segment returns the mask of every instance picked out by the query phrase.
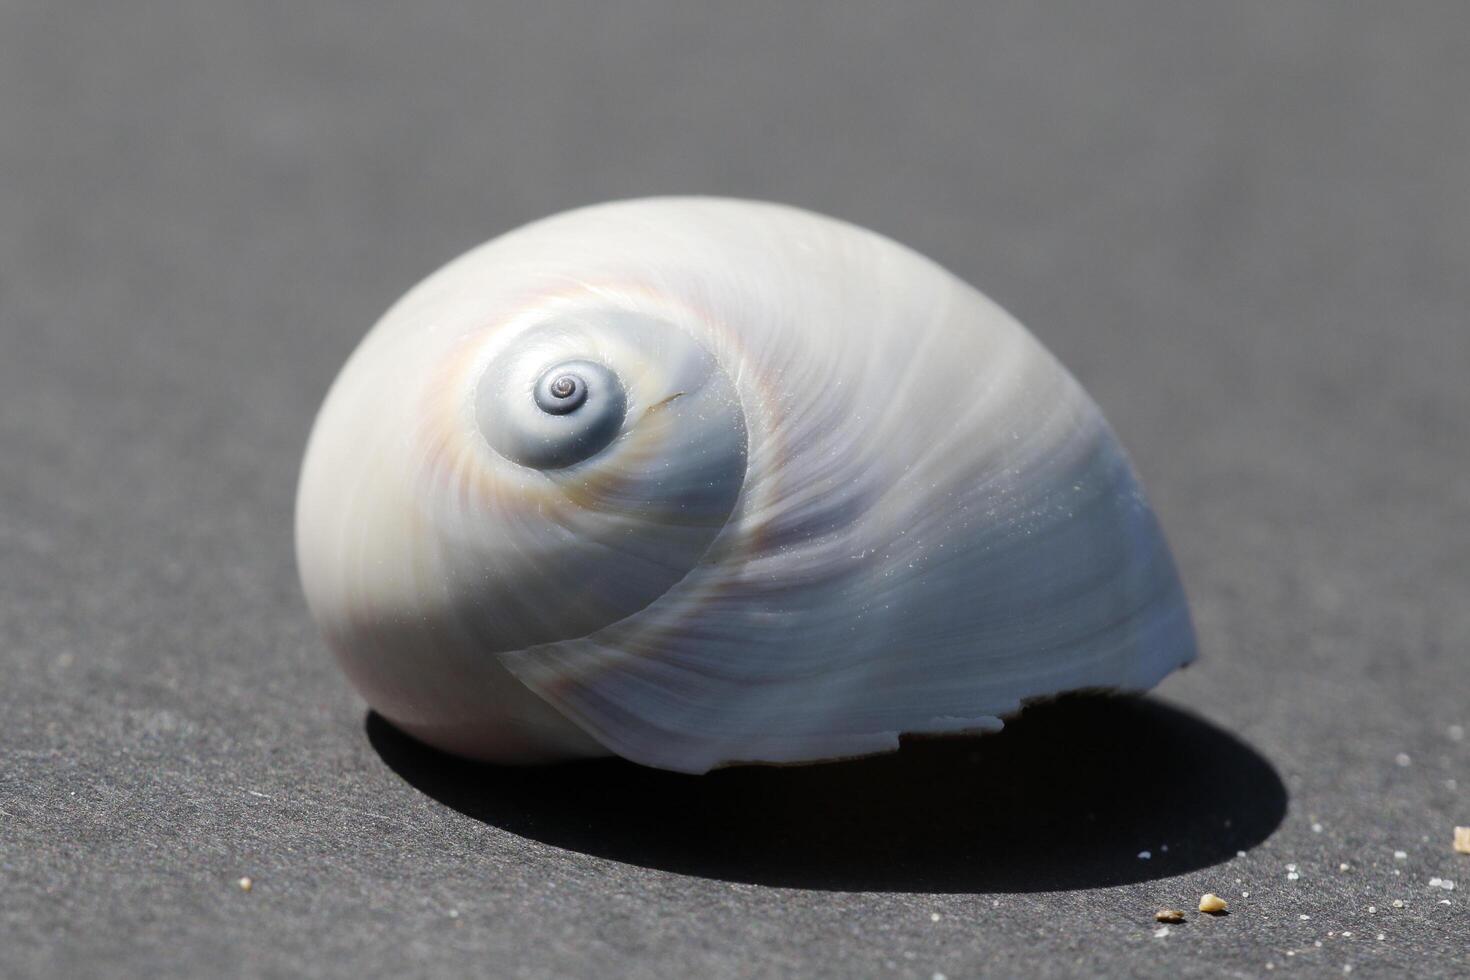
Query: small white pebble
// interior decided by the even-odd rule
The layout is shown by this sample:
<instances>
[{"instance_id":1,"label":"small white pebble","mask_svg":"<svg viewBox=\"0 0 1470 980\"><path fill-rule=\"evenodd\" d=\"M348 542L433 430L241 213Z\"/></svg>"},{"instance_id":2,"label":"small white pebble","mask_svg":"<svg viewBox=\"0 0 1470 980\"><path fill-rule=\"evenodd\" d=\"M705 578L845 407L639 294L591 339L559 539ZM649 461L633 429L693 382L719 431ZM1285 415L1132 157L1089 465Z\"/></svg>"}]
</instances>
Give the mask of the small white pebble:
<instances>
[{"instance_id":1,"label":"small white pebble","mask_svg":"<svg viewBox=\"0 0 1470 980\"><path fill-rule=\"evenodd\" d=\"M997 899L992 900L992 908L999 908L1001 902Z\"/></svg>"},{"instance_id":2,"label":"small white pebble","mask_svg":"<svg viewBox=\"0 0 1470 980\"><path fill-rule=\"evenodd\" d=\"M1401 752L1396 755L1394 760L1396 765L1400 767L1407 767L1411 765L1412 761L1410 756L1406 753Z\"/></svg>"},{"instance_id":3,"label":"small white pebble","mask_svg":"<svg viewBox=\"0 0 1470 980\"><path fill-rule=\"evenodd\" d=\"M1323 944L1321 940L1315 940L1314 943L1314 948L1322 948Z\"/></svg>"},{"instance_id":4,"label":"small white pebble","mask_svg":"<svg viewBox=\"0 0 1470 980\"><path fill-rule=\"evenodd\" d=\"M1169 936L1171 933L1170 926L1165 925L1154 930L1153 935L1156 938L1163 938Z\"/></svg>"},{"instance_id":5,"label":"small white pebble","mask_svg":"<svg viewBox=\"0 0 1470 980\"><path fill-rule=\"evenodd\" d=\"M1250 898L1250 892L1248 891L1241 891L1241 898Z\"/></svg>"},{"instance_id":6,"label":"small white pebble","mask_svg":"<svg viewBox=\"0 0 1470 980\"><path fill-rule=\"evenodd\" d=\"M1311 828L1312 832L1317 833L1323 833L1323 825L1320 823L1312 823Z\"/></svg>"},{"instance_id":7,"label":"small white pebble","mask_svg":"<svg viewBox=\"0 0 1470 980\"><path fill-rule=\"evenodd\" d=\"M1375 915L1377 910L1375 905L1368 905L1368 912Z\"/></svg>"},{"instance_id":8,"label":"small white pebble","mask_svg":"<svg viewBox=\"0 0 1470 980\"><path fill-rule=\"evenodd\" d=\"M930 914L930 918L931 922L938 923L941 919L941 915L936 912Z\"/></svg>"},{"instance_id":9,"label":"small white pebble","mask_svg":"<svg viewBox=\"0 0 1470 980\"><path fill-rule=\"evenodd\" d=\"M1243 850L1239 850L1235 853L1237 858L1243 858L1246 856L1246 852Z\"/></svg>"},{"instance_id":10,"label":"small white pebble","mask_svg":"<svg viewBox=\"0 0 1470 980\"><path fill-rule=\"evenodd\" d=\"M1300 876L1297 872L1293 871L1288 873L1286 877L1290 881L1294 881L1298 880Z\"/></svg>"},{"instance_id":11,"label":"small white pebble","mask_svg":"<svg viewBox=\"0 0 1470 980\"><path fill-rule=\"evenodd\" d=\"M1343 931L1342 935L1344 939L1345 938L1350 938L1354 935L1351 931Z\"/></svg>"},{"instance_id":12,"label":"small white pebble","mask_svg":"<svg viewBox=\"0 0 1470 980\"><path fill-rule=\"evenodd\" d=\"M932 974L932 980L947 980L946 975L940 972L936 972Z\"/></svg>"},{"instance_id":13,"label":"small white pebble","mask_svg":"<svg viewBox=\"0 0 1470 980\"><path fill-rule=\"evenodd\" d=\"M1443 879L1440 886L1444 891L1452 891L1456 889L1456 884L1453 880L1447 879Z\"/></svg>"},{"instance_id":14,"label":"small white pebble","mask_svg":"<svg viewBox=\"0 0 1470 980\"><path fill-rule=\"evenodd\" d=\"M447 914L449 918L454 919L459 918L460 914L459 910L455 909L450 909Z\"/></svg>"},{"instance_id":15,"label":"small white pebble","mask_svg":"<svg viewBox=\"0 0 1470 980\"><path fill-rule=\"evenodd\" d=\"M1339 870L1342 872L1346 872L1350 870L1350 866L1348 862L1343 862L1339 864Z\"/></svg>"},{"instance_id":16,"label":"small white pebble","mask_svg":"<svg viewBox=\"0 0 1470 980\"><path fill-rule=\"evenodd\" d=\"M1309 921L1311 918L1311 916L1307 914L1299 914L1299 921Z\"/></svg>"},{"instance_id":17,"label":"small white pebble","mask_svg":"<svg viewBox=\"0 0 1470 980\"><path fill-rule=\"evenodd\" d=\"M1448 899L1441 899L1439 902L1440 905L1445 905L1447 906L1453 903Z\"/></svg>"},{"instance_id":18,"label":"small white pebble","mask_svg":"<svg viewBox=\"0 0 1470 980\"><path fill-rule=\"evenodd\" d=\"M1381 941L1385 940L1385 934L1380 932L1376 936L1376 940Z\"/></svg>"},{"instance_id":19,"label":"small white pebble","mask_svg":"<svg viewBox=\"0 0 1470 980\"><path fill-rule=\"evenodd\" d=\"M1402 861L1407 859L1407 853L1402 850L1395 850L1393 854L1394 859L1397 860Z\"/></svg>"},{"instance_id":20,"label":"small white pebble","mask_svg":"<svg viewBox=\"0 0 1470 980\"><path fill-rule=\"evenodd\" d=\"M1428 883L1430 887L1437 888L1441 886L1443 880L1438 877L1431 877Z\"/></svg>"},{"instance_id":21,"label":"small white pebble","mask_svg":"<svg viewBox=\"0 0 1470 980\"><path fill-rule=\"evenodd\" d=\"M1294 872L1298 870L1298 866L1294 863L1288 863L1286 866L1286 870L1289 872Z\"/></svg>"},{"instance_id":22,"label":"small white pebble","mask_svg":"<svg viewBox=\"0 0 1470 980\"><path fill-rule=\"evenodd\" d=\"M1167 853L1169 849L1168 844L1162 844L1160 848L1161 853Z\"/></svg>"},{"instance_id":23,"label":"small white pebble","mask_svg":"<svg viewBox=\"0 0 1470 980\"><path fill-rule=\"evenodd\" d=\"M252 891L253 887L253 879L248 876L240 877L237 883L240 890L247 893Z\"/></svg>"},{"instance_id":24,"label":"small white pebble","mask_svg":"<svg viewBox=\"0 0 1470 980\"><path fill-rule=\"evenodd\" d=\"M1227 902L1214 893L1206 893L1199 899L1198 910L1202 913L1218 915L1227 911Z\"/></svg>"},{"instance_id":25,"label":"small white pebble","mask_svg":"<svg viewBox=\"0 0 1470 980\"><path fill-rule=\"evenodd\" d=\"M1464 740L1465 736L1465 728L1458 724L1450 724L1447 729L1448 737L1453 741L1459 742Z\"/></svg>"},{"instance_id":26,"label":"small white pebble","mask_svg":"<svg viewBox=\"0 0 1470 980\"><path fill-rule=\"evenodd\" d=\"M1352 964L1344 964L1341 971L1345 974L1349 974L1352 972L1353 968Z\"/></svg>"},{"instance_id":27,"label":"small white pebble","mask_svg":"<svg viewBox=\"0 0 1470 980\"><path fill-rule=\"evenodd\" d=\"M1268 961L1265 966L1265 970L1272 971L1276 968L1274 962Z\"/></svg>"},{"instance_id":28,"label":"small white pebble","mask_svg":"<svg viewBox=\"0 0 1470 980\"><path fill-rule=\"evenodd\" d=\"M1152 856L1150 851L1145 850L1141 851L1137 854L1138 859L1143 860L1149 860Z\"/></svg>"},{"instance_id":29,"label":"small white pebble","mask_svg":"<svg viewBox=\"0 0 1470 980\"><path fill-rule=\"evenodd\" d=\"M1404 907L1404 902L1400 899L1394 899L1391 904L1395 908L1400 908Z\"/></svg>"}]
</instances>

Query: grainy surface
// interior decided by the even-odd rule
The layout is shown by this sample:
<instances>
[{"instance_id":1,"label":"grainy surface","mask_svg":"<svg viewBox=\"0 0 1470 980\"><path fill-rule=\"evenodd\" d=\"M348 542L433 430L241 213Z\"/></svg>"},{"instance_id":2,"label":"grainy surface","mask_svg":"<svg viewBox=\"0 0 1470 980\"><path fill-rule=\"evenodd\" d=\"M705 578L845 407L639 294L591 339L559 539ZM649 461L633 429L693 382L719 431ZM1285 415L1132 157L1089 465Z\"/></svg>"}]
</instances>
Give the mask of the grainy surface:
<instances>
[{"instance_id":1,"label":"grainy surface","mask_svg":"<svg viewBox=\"0 0 1470 980\"><path fill-rule=\"evenodd\" d=\"M1470 9L1460 3L1029 4L624 4L98 3L4 0L0 19L0 975L469 974L516 976L1194 976L1466 974L1470 859L1451 850L1452 828L1470 813L1470 699ZM467 767L419 749L364 713L315 636L294 582L290 516L298 457L320 395L357 339L401 290L462 249L530 218L601 198L694 191L777 198L869 224L937 258L1014 310L1090 387L1132 450L1174 542L1195 605L1204 659L1146 703L1058 705L991 743L920 744L891 759L831 769L736 772L694 782L614 765L511 773ZM1230 914L1155 930L1159 907L1193 908L1206 890L1229 899Z\"/></svg>"}]
</instances>

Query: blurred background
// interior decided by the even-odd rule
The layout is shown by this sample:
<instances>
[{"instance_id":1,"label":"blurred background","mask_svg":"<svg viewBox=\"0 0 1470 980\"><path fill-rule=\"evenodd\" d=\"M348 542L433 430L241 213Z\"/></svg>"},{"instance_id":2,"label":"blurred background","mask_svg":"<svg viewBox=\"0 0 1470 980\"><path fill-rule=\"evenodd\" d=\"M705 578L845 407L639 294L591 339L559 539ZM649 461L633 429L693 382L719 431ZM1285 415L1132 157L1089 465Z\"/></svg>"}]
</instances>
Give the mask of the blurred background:
<instances>
[{"instance_id":1,"label":"blurred background","mask_svg":"<svg viewBox=\"0 0 1470 980\"><path fill-rule=\"evenodd\" d=\"M1449 852L1450 826L1470 820L1470 311L1470 8L1462 3L739 3L100 3L0 0L0 971L11 975L492 969L511 975L937 974L1135 972L1256 975L1267 968L1463 970L1470 862ZM716 881L560 849L438 804L385 767L363 732L363 711L317 638L299 595L290 538L295 477L312 415L341 363L382 311L420 277L471 246L535 217L606 199L677 192L749 196L797 204L874 228L936 259L1016 313L1090 389L1134 456L1177 553L1197 617L1203 659L1160 694L1252 747L1282 778L1290 803L1279 831L1243 859L1101 890L927 896L919 889L841 895ZM1231 891L1232 916L1153 937L1153 909L1191 904L1202 890ZM1427 879L1459 874L1461 892L1429 891Z\"/></svg>"}]
</instances>

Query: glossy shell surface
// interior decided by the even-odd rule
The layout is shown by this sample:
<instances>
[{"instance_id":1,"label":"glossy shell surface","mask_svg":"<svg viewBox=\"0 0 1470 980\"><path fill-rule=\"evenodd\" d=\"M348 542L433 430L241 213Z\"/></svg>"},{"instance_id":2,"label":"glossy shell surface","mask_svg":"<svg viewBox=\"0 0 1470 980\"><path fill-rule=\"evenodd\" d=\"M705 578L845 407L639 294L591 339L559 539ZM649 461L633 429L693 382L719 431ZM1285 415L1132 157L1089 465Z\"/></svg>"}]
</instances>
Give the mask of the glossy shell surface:
<instances>
[{"instance_id":1,"label":"glossy shell surface","mask_svg":"<svg viewBox=\"0 0 1470 980\"><path fill-rule=\"evenodd\" d=\"M1192 627L1172 558L1125 454L1091 399L1031 334L979 292L912 250L852 225L781 205L715 199L649 199L589 207L533 223L467 253L413 288L369 333L332 386L310 438L297 495L297 554L309 607L349 677L374 708L411 734L446 750L492 761L527 762L616 754L649 765L696 773L726 763L815 761L892 750L900 734L992 731L1028 700L1084 689L1146 690L1195 655Z\"/></svg>"}]
</instances>

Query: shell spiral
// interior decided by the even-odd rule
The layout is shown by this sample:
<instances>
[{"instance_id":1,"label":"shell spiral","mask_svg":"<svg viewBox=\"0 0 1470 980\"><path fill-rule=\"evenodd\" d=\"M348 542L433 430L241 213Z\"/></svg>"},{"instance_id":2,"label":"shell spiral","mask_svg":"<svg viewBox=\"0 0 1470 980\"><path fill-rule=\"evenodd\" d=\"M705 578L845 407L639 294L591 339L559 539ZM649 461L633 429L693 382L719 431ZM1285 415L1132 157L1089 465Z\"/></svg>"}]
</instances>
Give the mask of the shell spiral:
<instances>
[{"instance_id":1,"label":"shell spiral","mask_svg":"<svg viewBox=\"0 0 1470 980\"><path fill-rule=\"evenodd\" d=\"M900 734L994 730L1027 700L1084 688L1143 690L1194 656L1193 632L1173 561L1121 446L1083 390L1017 322L966 284L908 249L851 225L779 205L711 199L648 199L585 208L526 226L460 257L411 291L370 332L335 381L311 433L297 497L297 556L309 606L349 677L376 710L425 742L473 757L516 763L611 754L692 773L729 763L810 761L890 750Z\"/></svg>"}]
</instances>

